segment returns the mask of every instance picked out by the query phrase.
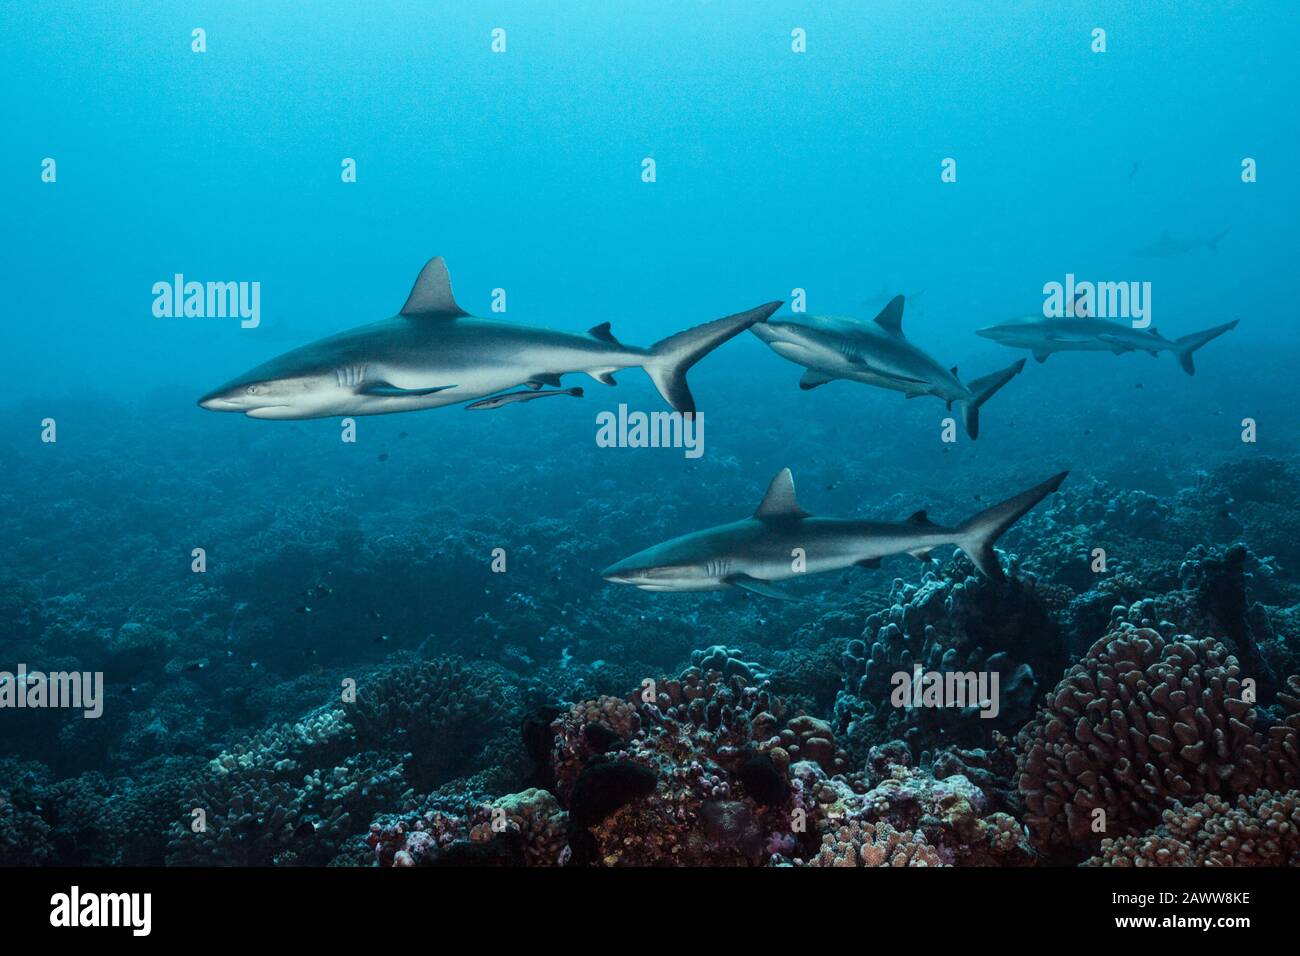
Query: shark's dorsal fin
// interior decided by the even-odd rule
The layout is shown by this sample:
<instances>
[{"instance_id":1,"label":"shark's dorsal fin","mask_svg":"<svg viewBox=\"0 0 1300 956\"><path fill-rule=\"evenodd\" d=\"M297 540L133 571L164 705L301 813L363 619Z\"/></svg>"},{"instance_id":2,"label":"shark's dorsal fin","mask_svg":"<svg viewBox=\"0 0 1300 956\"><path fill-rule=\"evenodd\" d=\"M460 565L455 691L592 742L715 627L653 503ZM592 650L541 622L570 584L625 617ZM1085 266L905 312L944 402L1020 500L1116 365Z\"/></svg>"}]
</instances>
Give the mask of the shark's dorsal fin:
<instances>
[{"instance_id":1,"label":"shark's dorsal fin","mask_svg":"<svg viewBox=\"0 0 1300 956\"><path fill-rule=\"evenodd\" d=\"M784 468L775 476L754 516L761 519L806 518L809 514L801 508L796 499L792 475L790 468Z\"/></svg>"},{"instance_id":2,"label":"shark's dorsal fin","mask_svg":"<svg viewBox=\"0 0 1300 956\"><path fill-rule=\"evenodd\" d=\"M588 330L588 334L600 341L615 345L622 345L612 333L610 322L604 322Z\"/></svg>"},{"instance_id":3,"label":"shark's dorsal fin","mask_svg":"<svg viewBox=\"0 0 1300 956\"><path fill-rule=\"evenodd\" d=\"M430 260L420 272L400 314L412 318L454 318L467 315L455 302L452 292L449 275L443 258L439 256Z\"/></svg>"},{"instance_id":4,"label":"shark's dorsal fin","mask_svg":"<svg viewBox=\"0 0 1300 956\"><path fill-rule=\"evenodd\" d=\"M1074 301L1074 313L1077 318L1087 318L1091 317L1089 304L1086 298L1086 291L1080 291L1076 293Z\"/></svg>"},{"instance_id":5,"label":"shark's dorsal fin","mask_svg":"<svg viewBox=\"0 0 1300 956\"><path fill-rule=\"evenodd\" d=\"M911 515L906 522L907 525L915 528L931 528L935 526L928 516L925 510L919 510Z\"/></svg>"},{"instance_id":6,"label":"shark's dorsal fin","mask_svg":"<svg viewBox=\"0 0 1300 956\"><path fill-rule=\"evenodd\" d=\"M904 296L900 294L893 298L876 317L874 321L880 326L891 333L901 336L903 335L902 322L904 303Z\"/></svg>"}]
</instances>

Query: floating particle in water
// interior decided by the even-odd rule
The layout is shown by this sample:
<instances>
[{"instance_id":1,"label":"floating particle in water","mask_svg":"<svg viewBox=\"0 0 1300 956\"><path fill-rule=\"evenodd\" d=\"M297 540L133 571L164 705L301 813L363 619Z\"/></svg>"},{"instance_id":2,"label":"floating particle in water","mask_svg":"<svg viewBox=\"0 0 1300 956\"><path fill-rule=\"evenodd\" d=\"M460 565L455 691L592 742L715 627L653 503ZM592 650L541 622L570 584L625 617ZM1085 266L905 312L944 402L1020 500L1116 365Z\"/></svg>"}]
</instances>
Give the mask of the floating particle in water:
<instances>
[{"instance_id":1,"label":"floating particle in water","mask_svg":"<svg viewBox=\"0 0 1300 956\"><path fill-rule=\"evenodd\" d=\"M403 431L398 434L399 439L404 439L408 437L408 433L405 431Z\"/></svg>"},{"instance_id":2,"label":"floating particle in water","mask_svg":"<svg viewBox=\"0 0 1300 956\"><path fill-rule=\"evenodd\" d=\"M387 452L381 452L378 456L377 460L382 462L388 460L389 456Z\"/></svg>"},{"instance_id":3,"label":"floating particle in water","mask_svg":"<svg viewBox=\"0 0 1300 956\"><path fill-rule=\"evenodd\" d=\"M311 606L301 605L295 608L295 612L301 614L310 613L312 609Z\"/></svg>"}]
</instances>

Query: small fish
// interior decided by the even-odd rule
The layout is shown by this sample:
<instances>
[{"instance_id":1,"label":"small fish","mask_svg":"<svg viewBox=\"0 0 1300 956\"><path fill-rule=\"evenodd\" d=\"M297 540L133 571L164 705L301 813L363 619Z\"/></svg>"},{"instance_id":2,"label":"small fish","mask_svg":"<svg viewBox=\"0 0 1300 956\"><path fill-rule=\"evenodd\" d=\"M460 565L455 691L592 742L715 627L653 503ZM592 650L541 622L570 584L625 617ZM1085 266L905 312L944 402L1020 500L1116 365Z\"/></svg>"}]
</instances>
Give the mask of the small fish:
<instances>
[{"instance_id":1,"label":"small fish","mask_svg":"<svg viewBox=\"0 0 1300 956\"><path fill-rule=\"evenodd\" d=\"M382 452L377 456L377 460L381 462L388 460L389 456L388 452Z\"/></svg>"},{"instance_id":2,"label":"small fish","mask_svg":"<svg viewBox=\"0 0 1300 956\"><path fill-rule=\"evenodd\" d=\"M379 644L384 643L389 640L389 635L379 635L372 643Z\"/></svg>"},{"instance_id":3,"label":"small fish","mask_svg":"<svg viewBox=\"0 0 1300 956\"><path fill-rule=\"evenodd\" d=\"M527 391L515 392L494 396L474 402L466 406L467 410L497 408L507 404L530 401L539 398L556 395L567 395L579 398L583 397L583 390L580 386L566 389L543 391Z\"/></svg>"},{"instance_id":4,"label":"small fish","mask_svg":"<svg viewBox=\"0 0 1300 956\"><path fill-rule=\"evenodd\" d=\"M404 439L408 437L408 433L405 431L403 431L399 433L399 439Z\"/></svg>"},{"instance_id":5,"label":"small fish","mask_svg":"<svg viewBox=\"0 0 1300 956\"><path fill-rule=\"evenodd\" d=\"M306 613L310 613L312 609L310 606L302 605L295 608L296 613L304 614Z\"/></svg>"}]
</instances>

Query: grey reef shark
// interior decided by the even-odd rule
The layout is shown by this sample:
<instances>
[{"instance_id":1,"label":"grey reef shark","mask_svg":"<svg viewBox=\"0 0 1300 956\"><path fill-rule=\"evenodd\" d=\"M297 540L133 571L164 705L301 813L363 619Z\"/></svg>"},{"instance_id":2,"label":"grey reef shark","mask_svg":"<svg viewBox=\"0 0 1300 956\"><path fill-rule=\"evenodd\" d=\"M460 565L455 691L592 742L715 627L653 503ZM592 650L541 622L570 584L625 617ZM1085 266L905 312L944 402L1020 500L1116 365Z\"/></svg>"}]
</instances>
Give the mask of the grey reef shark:
<instances>
[{"instance_id":1,"label":"grey reef shark","mask_svg":"<svg viewBox=\"0 0 1300 956\"><path fill-rule=\"evenodd\" d=\"M1226 235L1228 230L1226 229L1208 238L1198 238L1184 239L1172 238L1167 231L1163 232L1159 240L1135 250L1132 255L1141 258L1164 258L1182 255L1203 247L1214 253L1218 252L1218 244Z\"/></svg>"},{"instance_id":2,"label":"grey reef shark","mask_svg":"<svg viewBox=\"0 0 1300 956\"><path fill-rule=\"evenodd\" d=\"M453 405L482 398L523 384L538 390L545 385L558 386L563 374L583 372L604 384L614 385L613 373L632 367L643 368L667 403L680 413L694 413L697 407L686 382L686 372L713 349L775 312L780 301L688 329L646 348L619 343L605 321L582 335L472 317L456 304L444 260L436 256L425 265L398 315L333 335L289 351L220 386L199 400L200 407L216 411L241 412L253 418L278 420L385 414Z\"/></svg>"},{"instance_id":3,"label":"grey reef shark","mask_svg":"<svg viewBox=\"0 0 1300 956\"><path fill-rule=\"evenodd\" d=\"M1052 353L1060 351L1107 351L1117 354L1144 350L1154 357L1161 351L1172 351L1187 375L1195 375L1194 353L1209 342L1238 326L1236 320L1172 340L1165 338L1155 327L1136 329L1129 325L1091 317L1085 314L1074 317L1051 318L1040 316L1025 316L978 330L976 334L1012 348L1029 349L1038 363L1045 362Z\"/></svg>"},{"instance_id":4,"label":"grey reef shark","mask_svg":"<svg viewBox=\"0 0 1300 956\"><path fill-rule=\"evenodd\" d=\"M906 338L902 326L904 296L895 296L871 322L835 316L793 316L756 323L750 330L781 356L807 369L798 384L807 391L837 379L846 379L900 392L908 399L929 395L942 399L950 410L954 402L960 405L967 435L974 440L979 435L979 410L984 403L1023 369L1024 359L1007 368L964 384L958 378L957 367L947 368Z\"/></svg>"},{"instance_id":5,"label":"grey reef shark","mask_svg":"<svg viewBox=\"0 0 1300 956\"><path fill-rule=\"evenodd\" d=\"M1008 500L986 509L953 527L938 526L920 510L901 523L814 517L797 504L792 474L788 468L777 473L753 517L678 537L640 552L605 569L601 575L610 582L633 585L643 590L687 592L741 588L766 597L799 601L772 584L810 573L833 571L855 566L877 568L885 556L904 553L929 562L931 549L950 544L965 552L981 575L999 581L1005 578L993 546L1004 532L1062 483L1069 472L1062 472Z\"/></svg>"}]
</instances>

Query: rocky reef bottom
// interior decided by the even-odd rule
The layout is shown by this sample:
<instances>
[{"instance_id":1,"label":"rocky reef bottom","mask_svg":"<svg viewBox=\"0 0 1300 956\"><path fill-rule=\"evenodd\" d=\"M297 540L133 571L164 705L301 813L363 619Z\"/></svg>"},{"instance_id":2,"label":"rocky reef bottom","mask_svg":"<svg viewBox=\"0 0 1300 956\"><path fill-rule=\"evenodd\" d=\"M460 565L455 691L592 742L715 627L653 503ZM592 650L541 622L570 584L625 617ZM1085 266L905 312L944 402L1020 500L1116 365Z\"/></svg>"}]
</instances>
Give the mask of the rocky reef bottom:
<instances>
[{"instance_id":1,"label":"rocky reef bottom","mask_svg":"<svg viewBox=\"0 0 1300 956\"><path fill-rule=\"evenodd\" d=\"M1294 646L1281 636L1292 612L1249 600L1251 554L1237 548L1188 554L1178 585L1156 597L1109 605L1098 636L1076 653L1069 651L1112 590L1080 595L1039 580L1013 555L1003 555L1009 579L996 585L976 577L963 558L892 586L887 608L827 614L783 652L716 645L698 650L676 676L567 668L525 678L493 661L402 655L370 672L335 703L237 741L211 759L171 755L148 761L131 777L89 772L59 780L39 761L0 760L0 865L57 864L492 866L1285 866L1300 863L1300 675ZM904 679L925 672L971 692L967 699L929 701ZM622 692L591 690L596 678L624 682Z\"/></svg>"}]
</instances>

